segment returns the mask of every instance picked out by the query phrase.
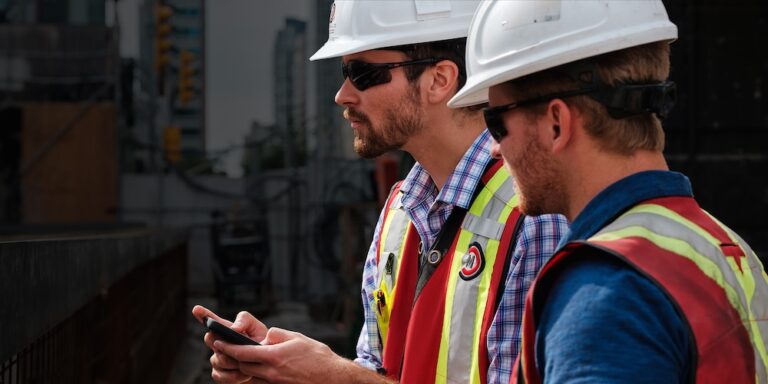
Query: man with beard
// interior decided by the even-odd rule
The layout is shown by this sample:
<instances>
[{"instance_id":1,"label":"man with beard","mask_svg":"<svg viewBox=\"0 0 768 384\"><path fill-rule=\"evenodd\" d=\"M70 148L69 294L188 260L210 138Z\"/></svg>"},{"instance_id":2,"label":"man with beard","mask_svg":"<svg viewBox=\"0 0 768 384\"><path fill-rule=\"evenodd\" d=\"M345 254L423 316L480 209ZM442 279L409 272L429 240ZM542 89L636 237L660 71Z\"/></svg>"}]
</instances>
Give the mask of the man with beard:
<instances>
[{"instance_id":1,"label":"man with beard","mask_svg":"<svg viewBox=\"0 0 768 384\"><path fill-rule=\"evenodd\" d=\"M497 142L492 152L502 155L520 187L521 210L526 214L563 213L572 221L571 230L532 285L525 306L522 347L512 382L524 383L690 383L768 383L768 278L758 258L738 235L701 209L693 197L689 181L684 175L669 171L663 155L664 137L660 121L674 104L675 84L666 81L670 70L669 43L677 37L677 27L670 22L661 0L619 1L495 1L481 5L468 32L468 84L449 102L453 106L466 106L488 97L490 106L484 112L487 125Z\"/></svg>"},{"instance_id":2,"label":"man with beard","mask_svg":"<svg viewBox=\"0 0 768 384\"><path fill-rule=\"evenodd\" d=\"M302 335L273 328L269 330L247 313L240 313L233 328L268 344L260 347L233 346L206 335L206 343L216 352L211 360L214 378L222 382L253 380L257 382L379 382L386 378L403 382L507 383L519 344L519 327L525 293L530 282L554 249L567 224L562 216L527 217L520 215L513 182L500 161L490 158L491 138L477 109L450 110L445 104L465 82L464 59L467 28L478 1L337 1L332 11L329 40L311 59L342 57L344 81L335 98L355 133L354 150L368 159L396 149L410 153L417 162L404 181L395 185L381 214L364 268L362 294L366 320L358 342L356 365L332 353L326 346ZM199 306L193 313L199 317L209 314Z\"/></svg>"}]
</instances>

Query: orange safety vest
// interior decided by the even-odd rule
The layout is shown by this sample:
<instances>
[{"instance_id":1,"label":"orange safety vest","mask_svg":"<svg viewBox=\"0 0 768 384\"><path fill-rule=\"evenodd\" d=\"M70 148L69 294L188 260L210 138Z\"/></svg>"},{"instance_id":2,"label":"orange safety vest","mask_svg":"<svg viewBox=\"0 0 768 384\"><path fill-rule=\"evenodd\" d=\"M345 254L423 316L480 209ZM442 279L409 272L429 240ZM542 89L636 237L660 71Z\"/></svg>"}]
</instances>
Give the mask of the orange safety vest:
<instances>
[{"instance_id":1,"label":"orange safety vest","mask_svg":"<svg viewBox=\"0 0 768 384\"><path fill-rule=\"evenodd\" d=\"M555 254L542 270L530 289L523 318L522 347L511 383L541 383L539 372L535 364L535 340L538 312L547 292L535 287L546 285L538 282L552 279L558 266L566 259L588 248L596 249L618 258L650 279L675 305L684 320L695 345L692 378L697 383L768 383L768 357L766 345L768 338L768 276L756 255L738 235L701 209L693 198L676 196L649 200L633 207L586 241L571 242Z\"/></svg>"},{"instance_id":2,"label":"orange safety vest","mask_svg":"<svg viewBox=\"0 0 768 384\"><path fill-rule=\"evenodd\" d=\"M517 208L518 200L509 174L502 166L502 161L493 162L484 174L468 211L456 207L445 225L437 242L447 244L445 254L430 252L422 258L419 252L420 247L419 236L402 207L399 184L393 188L385 208L377 257L378 272L376 279L378 287L370 306L376 313L379 332L383 347L382 363L388 377L407 383L486 383L489 363L487 351L487 335L500 299L498 290L503 289L510 257L523 217ZM419 261L423 263L422 272L430 267L424 259L438 262L428 278L419 279ZM452 221L461 226L450 233L446 232ZM458 212L465 213L460 222L452 217ZM447 236L447 243L441 238Z\"/></svg>"}]
</instances>

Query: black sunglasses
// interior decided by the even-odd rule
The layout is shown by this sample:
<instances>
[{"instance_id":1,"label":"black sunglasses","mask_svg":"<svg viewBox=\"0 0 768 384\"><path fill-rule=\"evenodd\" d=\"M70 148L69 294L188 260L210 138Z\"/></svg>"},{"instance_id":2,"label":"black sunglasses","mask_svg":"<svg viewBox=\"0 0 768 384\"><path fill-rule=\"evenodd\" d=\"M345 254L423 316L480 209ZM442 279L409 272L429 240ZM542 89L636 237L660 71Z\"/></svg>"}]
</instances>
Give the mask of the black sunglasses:
<instances>
[{"instance_id":1,"label":"black sunglasses","mask_svg":"<svg viewBox=\"0 0 768 384\"><path fill-rule=\"evenodd\" d=\"M488 131L496 142L500 142L501 139L506 136L508 132L504 123L503 114L516 108L528 106L550 101L554 99L586 94L596 91L594 88L586 88L577 90L565 91L537 97L504 105L487 108L483 110L484 117Z\"/></svg>"},{"instance_id":2,"label":"black sunglasses","mask_svg":"<svg viewBox=\"0 0 768 384\"><path fill-rule=\"evenodd\" d=\"M442 60L437 58L424 59L391 63L370 63L354 60L349 61L346 65L342 63L342 72L344 79L349 78L353 86L358 90L363 91L371 87L378 85L385 84L391 81L391 74L389 70L400 67L414 65L429 65L434 64Z\"/></svg>"}]
</instances>

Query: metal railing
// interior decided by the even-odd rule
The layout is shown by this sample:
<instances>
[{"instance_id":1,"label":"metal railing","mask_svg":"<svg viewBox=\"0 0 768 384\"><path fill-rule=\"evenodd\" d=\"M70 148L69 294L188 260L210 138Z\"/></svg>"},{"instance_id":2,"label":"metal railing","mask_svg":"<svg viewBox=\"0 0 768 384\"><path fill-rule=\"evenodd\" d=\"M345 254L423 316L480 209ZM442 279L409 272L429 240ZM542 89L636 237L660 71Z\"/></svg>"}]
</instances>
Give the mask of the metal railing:
<instances>
[{"instance_id":1,"label":"metal railing","mask_svg":"<svg viewBox=\"0 0 768 384\"><path fill-rule=\"evenodd\" d=\"M167 378L184 335L184 326L188 311L186 307L186 242L179 232L136 230L84 237L18 240L0 243L0 290L3 294L4 309L0 309L0 384L39 383L163 383Z\"/></svg>"}]
</instances>

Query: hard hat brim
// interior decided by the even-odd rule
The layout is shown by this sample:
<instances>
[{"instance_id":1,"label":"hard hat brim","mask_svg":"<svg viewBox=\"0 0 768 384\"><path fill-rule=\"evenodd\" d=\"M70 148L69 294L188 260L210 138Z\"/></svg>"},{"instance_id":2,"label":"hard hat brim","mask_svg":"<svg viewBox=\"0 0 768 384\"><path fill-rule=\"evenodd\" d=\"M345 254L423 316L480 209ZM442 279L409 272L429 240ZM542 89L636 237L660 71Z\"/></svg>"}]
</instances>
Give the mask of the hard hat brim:
<instances>
[{"instance_id":1,"label":"hard hat brim","mask_svg":"<svg viewBox=\"0 0 768 384\"><path fill-rule=\"evenodd\" d=\"M325 59L335 58L364 51L370 49L362 42L340 41L326 42L322 47L309 58L310 61L315 61Z\"/></svg>"},{"instance_id":2,"label":"hard hat brim","mask_svg":"<svg viewBox=\"0 0 768 384\"><path fill-rule=\"evenodd\" d=\"M603 41L599 44L586 45L570 50L554 54L551 50L542 50L536 54L514 60L508 60L494 69L489 66L479 73L474 75L470 74L464 87L458 91L448 103L449 108L457 108L470 106L488 102L488 89L493 86L561 65L631 46L635 46L657 41L673 42L677 37L677 29L673 24L669 23L666 28L658 29L655 34L646 34L637 38L623 37L619 43Z\"/></svg>"}]
</instances>

